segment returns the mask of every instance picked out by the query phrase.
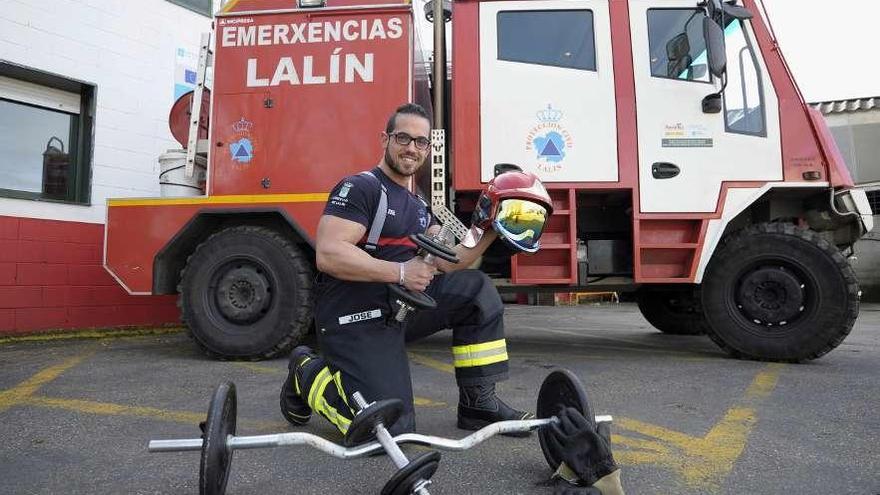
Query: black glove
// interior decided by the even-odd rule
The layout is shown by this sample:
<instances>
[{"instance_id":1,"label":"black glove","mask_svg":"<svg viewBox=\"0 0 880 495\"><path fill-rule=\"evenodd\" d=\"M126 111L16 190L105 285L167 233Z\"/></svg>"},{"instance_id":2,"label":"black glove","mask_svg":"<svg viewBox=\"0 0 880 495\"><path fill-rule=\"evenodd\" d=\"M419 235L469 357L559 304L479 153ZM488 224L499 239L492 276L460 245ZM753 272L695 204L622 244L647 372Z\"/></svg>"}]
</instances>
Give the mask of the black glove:
<instances>
[{"instance_id":1,"label":"black glove","mask_svg":"<svg viewBox=\"0 0 880 495\"><path fill-rule=\"evenodd\" d=\"M599 489L591 487L582 487L573 485L566 481L561 479L557 479L554 486L553 495L602 495Z\"/></svg>"},{"instance_id":2,"label":"black glove","mask_svg":"<svg viewBox=\"0 0 880 495\"><path fill-rule=\"evenodd\" d=\"M550 434L547 438L552 447L558 452L562 452L562 459L587 486L592 486L600 479L618 469L612 455L610 444L610 427L608 423L600 423L597 427L592 418L587 419L576 409L568 407L563 409L558 416L560 422L550 424Z\"/></svg>"}]
</instances>

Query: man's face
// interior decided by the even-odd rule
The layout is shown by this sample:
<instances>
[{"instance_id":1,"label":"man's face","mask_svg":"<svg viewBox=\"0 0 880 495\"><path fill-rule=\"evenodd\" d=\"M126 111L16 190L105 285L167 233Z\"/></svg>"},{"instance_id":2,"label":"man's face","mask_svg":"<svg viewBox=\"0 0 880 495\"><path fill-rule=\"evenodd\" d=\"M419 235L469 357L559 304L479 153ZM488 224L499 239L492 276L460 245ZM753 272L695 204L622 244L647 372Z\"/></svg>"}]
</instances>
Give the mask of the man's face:
<instances>
[{"instance_id":1,"label":"man's face","mask_svg":"<svg viewBox=\"0 0 880 495\"><path fill-rule=\"evenodd\" d=\"M430 149L419 150L415 140L420 138L429 139L430 125L427 119L416 115L402 114L396 117L394 130L391 135L383 134L383 144L385 148L385 161L393 171L403 176L412 176L424 161ZM395 137L396 134L405 134L414 139L408 145L400 145Z\"/></svg>"}]
</instances>

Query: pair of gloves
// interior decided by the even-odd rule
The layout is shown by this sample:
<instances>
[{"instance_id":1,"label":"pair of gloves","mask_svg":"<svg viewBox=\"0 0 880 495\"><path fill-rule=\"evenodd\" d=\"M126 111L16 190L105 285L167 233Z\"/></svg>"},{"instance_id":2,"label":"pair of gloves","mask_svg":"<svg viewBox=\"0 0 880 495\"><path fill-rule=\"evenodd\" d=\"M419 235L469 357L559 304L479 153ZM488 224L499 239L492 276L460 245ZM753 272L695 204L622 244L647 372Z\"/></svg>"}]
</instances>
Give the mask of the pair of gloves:
<instances>
[{"instance_id":1,"label":"pair of gloves","mask_svg":"<svg viewBox=\"0 0 880 495\"><path fill-rule=\"evenodd\" d=\"M611 452L610 423L595 423L592 418L587 418L577 410L571 407L562 409L558 415L559 423L549 424L550 433L547 437L547 441L556 452L561 452L563 463L554 475L554 495L612 495L623 494L619 479L619 470Z\"/></svg>"}]
</instances>

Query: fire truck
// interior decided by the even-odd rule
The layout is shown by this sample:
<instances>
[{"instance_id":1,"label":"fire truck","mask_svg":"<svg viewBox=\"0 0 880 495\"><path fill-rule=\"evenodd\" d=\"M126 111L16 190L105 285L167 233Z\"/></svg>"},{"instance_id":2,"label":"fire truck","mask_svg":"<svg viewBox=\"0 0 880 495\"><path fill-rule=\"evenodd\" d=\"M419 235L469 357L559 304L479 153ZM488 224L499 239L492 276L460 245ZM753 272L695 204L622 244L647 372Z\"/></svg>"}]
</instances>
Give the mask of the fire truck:
<instances>
[{"instance_id":1,"label":"fire truck","mask_svg":"<svg viewBox=\"0 0 880 495\"><path fill-rule=\"evenodd\" d=\"M499 290L526 292L631 292L646 320L664 334L706 334L732 357L792 362L818 358L842 343L858 315L860 289L848 260L854 242L874 227L865 192L856 189L822 116L806 104L783 57L760 0L461 0L416 5L395 0L230 0L215 17L213 36L204 42L196 91L176 104L171 120L186 148L185 177L197 177L199 159L207 159L206 177L198 196L109 199L107 205L104 266L130 294L178 294L182 316L195 342L211 356L227 359L263 359L284 353L308 332L312 321L315 229L331 188L344 176L372 168L381 156L380 137L389 113L402 102L418 102L433 112L432 153L416 182L445 224L466 223L486 182L512 164L539 175L552 197L553 209L538 253L513 255L500 245L488 250L479 267L497 280ZM433 49L422 48L421 15L433 19ZM207 66L214 70L210 95L204 85ZM451 31L451 57L447 52L446 30Z\"/></svg>"}]
</instances>

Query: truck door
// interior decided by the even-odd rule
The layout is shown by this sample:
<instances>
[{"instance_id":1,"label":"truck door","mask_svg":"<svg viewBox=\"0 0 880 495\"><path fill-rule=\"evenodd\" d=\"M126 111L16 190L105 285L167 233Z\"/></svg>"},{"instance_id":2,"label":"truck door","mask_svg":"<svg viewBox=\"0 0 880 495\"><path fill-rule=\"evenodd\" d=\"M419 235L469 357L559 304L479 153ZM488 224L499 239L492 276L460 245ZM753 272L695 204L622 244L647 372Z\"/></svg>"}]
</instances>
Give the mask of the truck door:
<instances>
[{"instance_id":1,"label":"truck door","mask_svg":"<svg viewBox=\"0 0 880 495\"><path fill-rule=\"evenodd\" d=\"M774 89L756 44L749 22L732 20L725 28L728 83L723 95L723 109L719 114L703 113L701 102L705 96L720 90L722 82L709 74L702 25L703 11L696 9L694 0L665 0L659 9L657 0L631 0L629 4L638 125L640 208L642 212L715 212L723 181L769 181L783 179L778 107Z\"/></svg>"},{"instance_id":2,"label":"truck door","mask_svg":"<svg viewBox=\"0 0 880 495\"><path fill-rule=\"evenodd\" d=\"M480 85L481 179L484 183L493 176L494 164L513 163L533 172L546 182L618 181L616 114L608 0L539 0L484 2L480 4Z\"/></svg>"}]
</instances>

